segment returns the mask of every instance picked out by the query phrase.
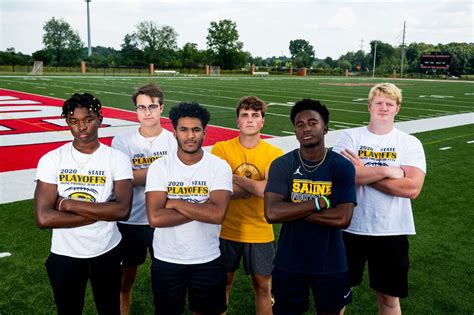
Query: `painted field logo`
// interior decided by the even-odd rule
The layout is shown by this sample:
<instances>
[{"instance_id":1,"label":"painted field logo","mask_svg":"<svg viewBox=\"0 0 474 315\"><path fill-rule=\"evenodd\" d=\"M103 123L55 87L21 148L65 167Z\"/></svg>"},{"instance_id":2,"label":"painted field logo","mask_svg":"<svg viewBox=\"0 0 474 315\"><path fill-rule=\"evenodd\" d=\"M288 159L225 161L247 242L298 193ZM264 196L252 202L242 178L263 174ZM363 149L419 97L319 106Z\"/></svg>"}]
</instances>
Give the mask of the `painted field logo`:
<instances>
[{"instance_id":1,"label":"painted field logo","mask_svg":"<svg viewBox=\"0 0 474 315\"><path fill-rule=\"evenodd\" d=\"M10 187L3 187L1 192L0 203L26 199L25 196L32 197L34 186L34 171L41 156L73 139L65 121L61 116L61 108L65 100L3 89L0 89L0 172L2 183L9 183ZM99 132L100 142L110 145L112 138L116 135L138 127L138 123L135 112L103 106L104 119ZM238 136L238 130L216 127L208 124L204 146L208 146L220 141ZM163 117L161 121L164 128L172 131L172 125L169 119ZM18 195L18 191L25 192ZM33 172L24 172L29 169Z\"/></svg>"}]
</instances>

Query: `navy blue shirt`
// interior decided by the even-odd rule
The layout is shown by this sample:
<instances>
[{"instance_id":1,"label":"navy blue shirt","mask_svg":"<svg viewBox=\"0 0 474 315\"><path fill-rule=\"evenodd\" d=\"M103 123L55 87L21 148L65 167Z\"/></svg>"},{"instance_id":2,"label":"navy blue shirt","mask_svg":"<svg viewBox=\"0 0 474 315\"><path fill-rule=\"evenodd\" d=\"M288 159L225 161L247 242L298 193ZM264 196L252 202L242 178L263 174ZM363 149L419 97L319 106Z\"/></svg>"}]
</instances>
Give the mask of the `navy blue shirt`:
<instances>
[{"instance_id":1,"label":"navy blue shirt","mask_svg":"<svg viewBox=\"0 0 474 315\"><path fill-rule=\"evenodd\" d=\"M267 185L265 191L285 196L285 201L292 202L299 202L313 199L317 196L324 195L330 199L332 207L341 203L356 203L355 180L355 169L352 163L337 153L328 150L326 158L316 171L311 173L306 171L299 160L298 151L294 150L274 160L270 167ZM346 256L340 228L333 228L309 222L303 218L283 223L278 243L278 248L274 264L278 268L290 272L306 273L322 275L343 272L347 270ZM311 163L305 160L306 165Z\"/></svg>"}]
</instances>

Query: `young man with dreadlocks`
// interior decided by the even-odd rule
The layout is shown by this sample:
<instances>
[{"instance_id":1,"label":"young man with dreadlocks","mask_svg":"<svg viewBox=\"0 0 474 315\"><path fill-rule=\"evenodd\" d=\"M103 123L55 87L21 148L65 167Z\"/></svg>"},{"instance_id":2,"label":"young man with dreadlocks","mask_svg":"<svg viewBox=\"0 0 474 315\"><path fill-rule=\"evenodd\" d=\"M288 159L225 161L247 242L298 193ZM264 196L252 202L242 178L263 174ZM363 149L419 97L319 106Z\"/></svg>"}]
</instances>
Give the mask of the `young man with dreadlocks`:
<instances>
[{"instance_id":1,"label":"young man with dreadlocks","mask_svg":"<svg viewBox=\"0 0 474 315\"><path fill-rule=\"evenodd\" d=\"M127 219L130 213L132 198L132 169L128 158L121 152L98 142L98 130L102 121L101 102L89 93L75 94L63 103L62 114L70 130L74 140L44 155L39 161L36 176L35 205L36 224L40 229L53 228L52 237L51 252L45 264L53 291L58 314L82 314L87 281L90 280L98 314L120 314L120 304L121 271L119 245L121 237L115 221Z\"/></svg>"}]
</instances>

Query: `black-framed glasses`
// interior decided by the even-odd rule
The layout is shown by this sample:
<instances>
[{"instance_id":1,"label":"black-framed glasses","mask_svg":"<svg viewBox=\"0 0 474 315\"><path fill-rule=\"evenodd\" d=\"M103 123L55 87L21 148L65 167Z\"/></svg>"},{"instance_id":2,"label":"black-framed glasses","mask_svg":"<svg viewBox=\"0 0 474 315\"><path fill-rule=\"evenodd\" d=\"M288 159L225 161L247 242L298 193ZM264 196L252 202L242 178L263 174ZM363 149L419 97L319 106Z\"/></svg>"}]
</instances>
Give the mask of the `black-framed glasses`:
<instances>
[{"instance_id":1,"label":"black-framed glasses","mask_svg":"<svg viewBox=\"0 0 474 315\"><path fill-rule=\"evenodd\" d=\"M136 110L139 112L146 112L147 108L150 112L155 112L160 109L161 105L157 104L151 104L147 106L143 105L138 105L136 106Z\"/></svg>"}]
</instances>

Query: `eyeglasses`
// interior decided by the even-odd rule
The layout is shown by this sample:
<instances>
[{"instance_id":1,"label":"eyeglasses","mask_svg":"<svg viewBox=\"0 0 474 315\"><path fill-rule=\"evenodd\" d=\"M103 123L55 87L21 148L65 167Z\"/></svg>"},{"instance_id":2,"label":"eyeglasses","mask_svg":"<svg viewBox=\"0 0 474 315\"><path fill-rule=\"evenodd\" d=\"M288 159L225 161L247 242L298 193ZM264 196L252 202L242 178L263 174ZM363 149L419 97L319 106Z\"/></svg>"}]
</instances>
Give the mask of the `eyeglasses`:
<instances>
[{"instance_id":1,"label":"eyeglasses","mask_svg":"<svg viewBox=\"0 0 474 315\"><path fill-rule=\"evenodd\" d=\"M139 112L146 112L147 108L151 113L158 111L161 106L161 105L156 104L152 104L148 106L142 105L138 105L136 106L136 110Z\"/></svg>"}]
</instances>

